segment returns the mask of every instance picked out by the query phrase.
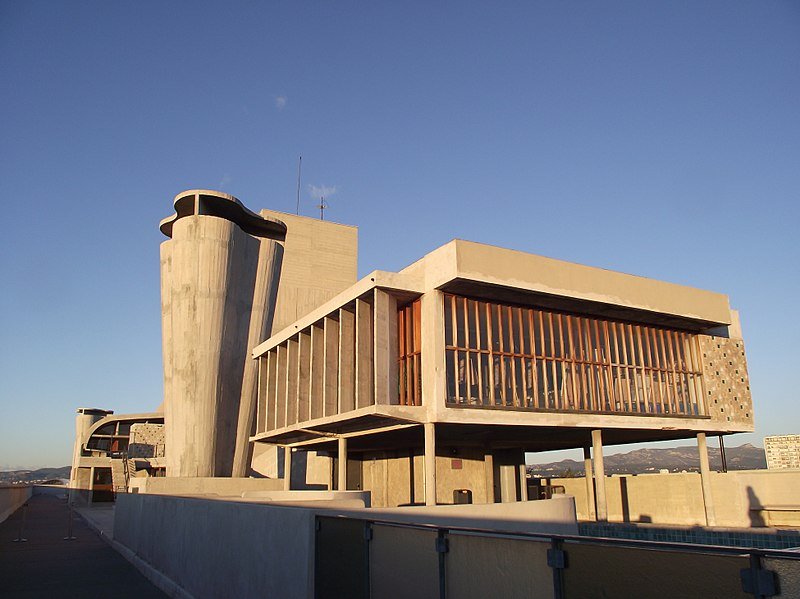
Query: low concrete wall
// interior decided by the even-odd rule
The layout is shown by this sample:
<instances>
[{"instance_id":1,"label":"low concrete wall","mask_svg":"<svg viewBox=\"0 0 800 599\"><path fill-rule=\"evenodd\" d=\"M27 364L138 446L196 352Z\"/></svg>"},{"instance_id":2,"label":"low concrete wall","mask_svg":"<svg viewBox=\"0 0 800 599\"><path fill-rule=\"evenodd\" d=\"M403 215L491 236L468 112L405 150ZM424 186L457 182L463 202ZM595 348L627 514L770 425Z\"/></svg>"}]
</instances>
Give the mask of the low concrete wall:
<instances>
[{"instance_id":1,"label":"low concrete wall","mask_svg":"<svg viewBox=\"0 0 800 599\"><path fill-rule=\"evenodd\" d=\"M161 575L150 578L174 594L186 594L196 597L247 597L264 596L288 598L314 597L314 519L317 514L329 516L344 515L356 518L486 528L504 531L548 532L577 535L574 503L571 497L526 503L446 506L382 509L338 509L337 498L326 504L320 499L317 507L308 503L301 507L206 498L180 497L150 494L120 494L115 508L114 541Z\"/></svg>"},{"instance_id":2,"label":"low concrete wall","mask_svg":"<svg viewBox=\"0 0 800 599\"><path fill-rule=\"evenodd\" d=\"M0 522L3 522L31 497L33 488L29 486L12 486L10 487L0 487Z\"/></svg>"},{"instance_id":3,"label":"low concrete wall","mask_svg":"<svg viewBox=\"0 0 800 599\"><path fill-rule=\"evenodd\" d=\"M517 532L577 535L578 531L575 501L572 496L563 495L554 499L524 502L481 504L425 506L397 508L378 508L358 513L347 513L352 516L381 520L450 526L470 527L511 532Z\"/></svg>"},{"instance_id":4,"label":"low concrete wall","mask_svg":"<svg viewBox=\"0 0 800 599\"><path fill-rule=\"evenodd\" d=\"M228 497L240 497L243 492L262 491L283 491L283 480L279 479L257 478L189 477L147 477L137 478L130 478L130 488L133 493L142 493L164 495L216 495Z\"/></svg>"},{"instance_id":5,"label":"low concrete wall","mask_svg":"<svg viewBox=\"0 0 800 599\"><path fill-rule=\"evenodd\" d=\"M331 507L331 501L348 507L359 508L370 507L370 492L366 491L318 491L308 490L306 491L242 491L241 496L244 500L257 501L268 503L296 503L310 504L314 507L319 507L319 504L314 505L315 502L325 502L325 507Z\"/></svg>"},{"instance_id":6,"label":"low concrete wall","mask_svg":"<svg viewBox=\"0 0 800 599\"><path fill-rule=\"evenodd\" d=\"M268 596L291 598L313 597L314 510L227 501L145 494L118 495L115 511L114 539L190 595L196 597L245 597Z\"/></svg>"},{"instance_id":7,"label":"low concrete wall","mask_svg":"<svg viewBox=\"0 0 800 599\"><path fill-rule=\"evenodd\" d=\"M710 478L717 526L742 527L800 524L800 470L753 470L722 473L712 472ZM606 477L606 487L609 522L648 522L656 524L705 525L705 514L699 473L673 473ZM551 478L552 485L564 485L567 494L575 495L578 518L589 519L586 497L586 486L584 478Z\"/></svg>"}]
</instances>

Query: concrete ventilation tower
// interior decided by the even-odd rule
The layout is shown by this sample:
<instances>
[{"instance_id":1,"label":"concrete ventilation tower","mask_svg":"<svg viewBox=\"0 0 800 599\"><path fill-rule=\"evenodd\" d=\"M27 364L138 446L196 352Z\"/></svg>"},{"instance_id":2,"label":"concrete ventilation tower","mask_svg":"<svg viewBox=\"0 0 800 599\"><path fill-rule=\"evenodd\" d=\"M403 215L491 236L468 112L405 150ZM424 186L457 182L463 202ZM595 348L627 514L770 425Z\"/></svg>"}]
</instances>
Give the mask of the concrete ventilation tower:
<instances>
[{"instance_id":1,"label":"concrete ventilation tower","mask_svg":"<svg viewBox=\"0 0 800 599\"><path fill-rule=\"evenodd\" d=\"M162 331L164 372L164 408L167 475L189 477L245 476L248 444L255 404L257 364L248 354L271 330L282 263L286 226L282 221L252 213L231 195L209 190L188 190L174 197L175 214L163 220L159 228L169 239L161 244Z\"/></svg>"}]
</instances>

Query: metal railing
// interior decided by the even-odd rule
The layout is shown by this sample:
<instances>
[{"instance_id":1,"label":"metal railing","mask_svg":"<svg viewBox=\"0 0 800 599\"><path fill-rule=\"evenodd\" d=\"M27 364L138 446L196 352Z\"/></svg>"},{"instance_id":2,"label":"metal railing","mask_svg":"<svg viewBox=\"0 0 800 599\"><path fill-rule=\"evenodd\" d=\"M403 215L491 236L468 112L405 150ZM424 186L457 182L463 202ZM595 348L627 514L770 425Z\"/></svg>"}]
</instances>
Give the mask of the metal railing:
<instances>
[{"instance_id":1,"label":"metal railing","mask_svg":"<svg viewBox=\"0 0 800 599\"><path fill-rule=\"evenodd\" d=\"M397 596L479 597L488 595L565 598L595 596L673 597L686 595L709 597L747 597L800 596L800 554L793 551L508 531L469 527L416 524L338 516L317 516L315 538L315 596L321 599L332 597L381 597L388 588Z\"/></svg>"}]
</instances>

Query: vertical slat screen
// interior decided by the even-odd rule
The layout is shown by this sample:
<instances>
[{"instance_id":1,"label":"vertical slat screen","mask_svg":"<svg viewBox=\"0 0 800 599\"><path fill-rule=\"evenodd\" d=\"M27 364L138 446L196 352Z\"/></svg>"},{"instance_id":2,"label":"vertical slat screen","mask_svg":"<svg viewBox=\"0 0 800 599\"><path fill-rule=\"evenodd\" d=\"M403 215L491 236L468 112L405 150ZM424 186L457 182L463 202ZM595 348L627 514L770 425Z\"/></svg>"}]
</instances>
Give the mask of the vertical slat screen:
<instances>
[{"instance_id":1,"label":"vertical slat screen","mask_svg":"<svg viewBox=\"0 0 800 599\"><path fill-rule=\"evenodd\" d=\"M686 332L645 325L633 324L476 300L446 293L444 300L446 386L447 402L454 405L506 407L512 409L534 409L623 413L668 414L693 416L704 414L702 373L696 336ZM415 380L414 343L419 324L410 305L398 311L400 390L401 404L417 406L411 381Z\"/></svg>"}]
</instances>

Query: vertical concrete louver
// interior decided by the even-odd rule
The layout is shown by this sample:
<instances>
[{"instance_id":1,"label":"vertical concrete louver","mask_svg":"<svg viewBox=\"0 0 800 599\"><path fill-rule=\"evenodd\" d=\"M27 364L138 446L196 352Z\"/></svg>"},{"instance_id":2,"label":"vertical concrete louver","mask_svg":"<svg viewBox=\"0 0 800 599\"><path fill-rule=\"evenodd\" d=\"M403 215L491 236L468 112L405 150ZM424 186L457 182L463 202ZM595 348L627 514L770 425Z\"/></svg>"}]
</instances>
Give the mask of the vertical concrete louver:
<instances>
[{"instance_id":1,"label":"vertical concrete louver","mask_svg":"<svg viewBox=\"0 0 800 599\"><path fill-rule=\"evenodd\" d=\"M246 474L248 443L255 406L257 366L248 354L271 330L282 259L286 227L281 221L260 216L248 210L233 196L208 190L190 190L177 195L174 202L176 214L162 221L159 229L170 238L161 245L162 321L167 476L209 477L214 476L242 476Z\"/></svg>"}]
</instances>

